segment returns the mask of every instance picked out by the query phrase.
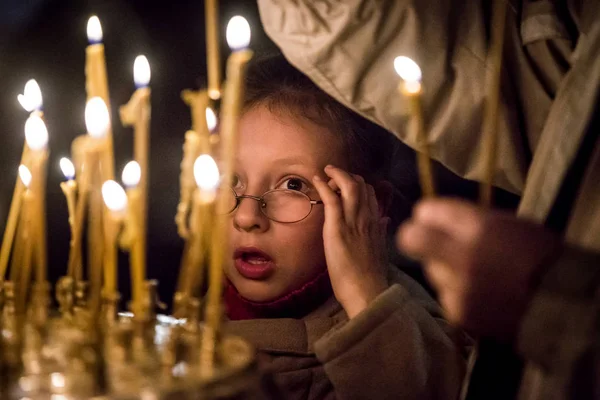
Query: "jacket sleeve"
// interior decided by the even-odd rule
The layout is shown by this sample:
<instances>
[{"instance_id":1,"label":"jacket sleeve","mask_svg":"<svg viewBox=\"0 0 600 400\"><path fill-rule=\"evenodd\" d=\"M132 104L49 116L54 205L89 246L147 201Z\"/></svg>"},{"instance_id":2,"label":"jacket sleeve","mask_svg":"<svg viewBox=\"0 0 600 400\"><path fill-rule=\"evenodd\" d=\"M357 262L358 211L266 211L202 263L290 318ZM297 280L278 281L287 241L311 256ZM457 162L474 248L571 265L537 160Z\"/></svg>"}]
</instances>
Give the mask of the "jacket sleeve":
<instances>
[{"instance_id":1,"label":"jacket sleeve","mask_svg":"<svg viewBox=\"0 0 600 400\"><path fill-rule=\"evenodd\" d=\"M325 371L333 386L336 398L341 399L366 399L370 398L387 399L456 399L465 369L464 360L454 342L444 331L441 326L402 286L395 284L375 299L365 311L331 331L315 343L315 353L324 366Z\"/></svg>"},{"instance_id":2,"label":"jacket sleeve","mask_svg":"<svg viewBox=\"0 0 600 400\"><path fill-rule=\"evenodd\" d=\"M600 394L600 254L568 246L560 256L544 273L522 320L518 341L518 346L521 353L536 366L537 379L542 381L542 386L563 395L555 398L597 399Z\"/></svg>"},{"instance_id":3,"label":"jacket sleeve","mask_svg":"<svg viewBox=\"0 0 600 400\"><path fill-rule=\"evenodd\" d=\"M471 180L480 180L483 174L481 130L485 69L486 35L480 2L462 2L431 0L351 0L347 1L325 0L258 0L262 23L268 35L280 47L287 59L338 101L396 134L403 141L414 149L419 149L416 139L407 128L407 103L397 90L398 78L393 67L395 57L401 55L409 56L419 63L423 71L423 102L432 158L437 160L459 175ZM521 193L525 174L522 138L513 113L502 106L500 112L500 125L499 162L494 184L514 193Z\"/></svg>"}]
</instances>

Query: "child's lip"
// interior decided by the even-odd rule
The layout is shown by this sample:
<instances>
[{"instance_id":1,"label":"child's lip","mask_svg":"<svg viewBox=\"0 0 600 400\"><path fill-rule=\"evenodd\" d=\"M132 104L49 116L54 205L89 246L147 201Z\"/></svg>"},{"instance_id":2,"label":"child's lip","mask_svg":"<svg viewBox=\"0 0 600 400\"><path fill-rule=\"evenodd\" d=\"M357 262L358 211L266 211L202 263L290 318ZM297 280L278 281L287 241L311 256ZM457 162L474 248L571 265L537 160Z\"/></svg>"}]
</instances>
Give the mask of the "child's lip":
<instances>
[{"instance_id":1,"label":"child's lip","mask_svg":"<svg viewBox=\"0 0 600 400\"><path fill-rule=\"evenodd\" d=\"M261 257L268 261L272 261L272 257L267 253L256 247L238 247L234 252L233 257L234 259L238 259L243 257L244 255L251 254Z\"/></svg>"},{"instance_id":2,"label":"child's lip","mask_svg":"<svg viewBox=\"0 0 600 400\"><path fill-rule=\"evenodd\" d=\"M266 252L254 247L242 247L236 249L234 253L234 265L240 275L247 279L256 280L263 280L268 278L273 272L276 266L271 257ZM263 259L265 260L254 264L248 260L248 256L252 256Z\"/></svg>"}]
</instances>

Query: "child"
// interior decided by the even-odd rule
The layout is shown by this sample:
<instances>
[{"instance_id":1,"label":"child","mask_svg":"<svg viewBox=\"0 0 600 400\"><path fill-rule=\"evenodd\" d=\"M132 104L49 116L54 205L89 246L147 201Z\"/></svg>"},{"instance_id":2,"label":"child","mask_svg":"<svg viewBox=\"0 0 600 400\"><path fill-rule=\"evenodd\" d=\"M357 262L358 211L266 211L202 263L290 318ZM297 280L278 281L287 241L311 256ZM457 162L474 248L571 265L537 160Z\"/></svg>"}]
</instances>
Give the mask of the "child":
<instances>
[{"instance_id":1,"label":"child","mask_svg":"<svg viewBox=\"0 0 600 400\"><path fill-rule=\"evenodd\" d=\"M391 188L385 179L391 164L395 138L338 104L278 55L255 62L249 69L245 107L240 123L240 136L235 178L231 192L231 262L224 267L229 283L225 293L229 332L245 337L269 360L268 368L288 398L311 399L334 398L454 399L457 395L464 370L463 358L449 335L436 305L417 284L386 261L385 238Z\"/></svg>"}]
</instances>

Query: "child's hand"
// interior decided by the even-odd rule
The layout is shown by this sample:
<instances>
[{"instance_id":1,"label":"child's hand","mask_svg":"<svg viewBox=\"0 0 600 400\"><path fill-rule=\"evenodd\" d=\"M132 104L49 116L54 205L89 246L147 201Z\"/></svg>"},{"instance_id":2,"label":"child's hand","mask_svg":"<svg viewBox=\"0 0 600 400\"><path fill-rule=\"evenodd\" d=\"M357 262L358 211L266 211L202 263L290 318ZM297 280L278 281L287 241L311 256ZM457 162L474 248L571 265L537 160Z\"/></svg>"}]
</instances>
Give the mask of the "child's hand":
<instances>
[{"instance_id":1,"label":"child's hand","mask_svg":"<svg viewBox=\"0 0 600 400\"><path fill-rule=\"evenodd\" d=\"M332 179L327 183L317 176L312 180L324 204L325 218L323 233L325 253L330 277L335 296L342 305L351 319L359 313L388 286L386 275L387 265L385 258L385 234L389 217L381 218L377 201L373 187L365 183L364 179L357 175L352 175L336 167L328 166L324 172Z\"/></svg>"}]
</instances>

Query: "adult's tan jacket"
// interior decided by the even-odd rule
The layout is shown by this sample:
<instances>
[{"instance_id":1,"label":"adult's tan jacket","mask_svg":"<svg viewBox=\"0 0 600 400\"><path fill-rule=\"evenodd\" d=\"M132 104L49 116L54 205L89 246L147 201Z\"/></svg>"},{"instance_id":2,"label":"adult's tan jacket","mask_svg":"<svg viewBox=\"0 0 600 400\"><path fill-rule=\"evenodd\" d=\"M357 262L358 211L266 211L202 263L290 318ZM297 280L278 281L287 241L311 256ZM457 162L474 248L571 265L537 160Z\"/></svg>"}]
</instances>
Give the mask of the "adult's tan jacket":
<instances>
[{"instance_id":1,"label":"adult's tan jacket","mask_svg":"<svg viewBox=\"0 0 600 400\"><path fill-rule=\"evenodd\" d=\"M390 277L391 286L371 303L367 309L350 321L340 304L333 297L304 319L265 319L230 321L225 325L228 332L244 337L257 348L261 357L287 399L405 399L410 400L457 399L465 369L465 356L460 337L453 337L454 333L440 316L438 306L421 287L400 271L394 271Z\"/></svg>"},{"instance_id":2,"label":"adult's tan jacket","mask_svg":"<svg viewBox=\"0 0 600 400\"><path fill-rule=\"evenodd\" d=\"M561 191L578 190L575 202L562 204L570 210L565 236L569 246L548 268L535 292L518 337L518 348L528 363L519 395L524 399L600 398L600 151L597 141L600 85L600 4L597 0L511 1L506 30L498 164L494 184L522 196L519 215L542 223L546 221ZM393 132L407 144L418 150L417 140L407 129L406 101L398 93L393 61L397 55L406 55L416 60L423 69L423 99L432 157L465 178L481 181L483 171L481 126L488 30L489 1L387 0L310 1L296 0L259 0L262 21L267 32L293 64L339 101ZM568 173L573 164L584 178L577 186L577 173Z\"/></svg>"}]
</instances>

